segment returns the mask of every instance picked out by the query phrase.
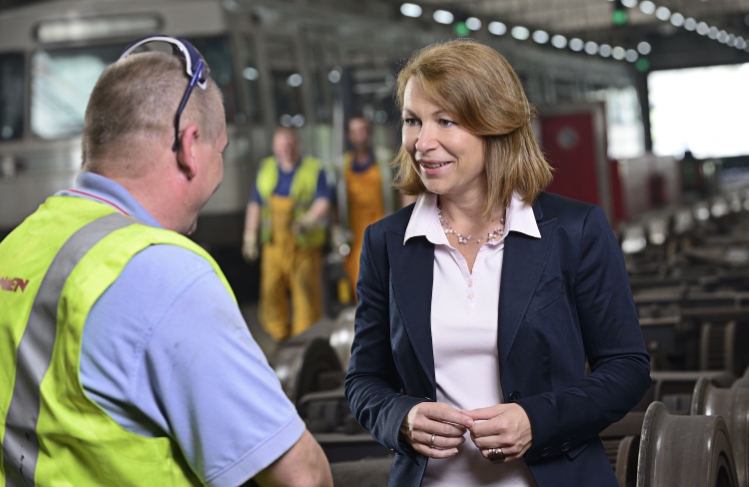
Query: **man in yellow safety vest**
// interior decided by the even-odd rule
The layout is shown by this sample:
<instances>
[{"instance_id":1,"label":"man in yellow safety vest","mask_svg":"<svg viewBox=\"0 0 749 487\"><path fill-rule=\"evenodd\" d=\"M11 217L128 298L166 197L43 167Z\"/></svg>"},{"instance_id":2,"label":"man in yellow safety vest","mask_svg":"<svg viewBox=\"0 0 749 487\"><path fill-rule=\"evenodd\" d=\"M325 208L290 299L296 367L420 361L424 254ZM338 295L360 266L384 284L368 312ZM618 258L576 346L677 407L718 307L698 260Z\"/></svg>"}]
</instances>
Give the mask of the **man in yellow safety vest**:
<instances>
[{"instance_id":1,"label":"man in yellow safety vest","mask_svg":"<svg viewBox=\"0 0 749 487\"><path fill-rule=\"evenodd\" d=\"M258 258L259 251L258 238L262 249L260 276L260 321L266 331L276 340L280 341L302 332L322 317L321 279L322 265L322 247L325 243L327 230L324 225L333 197L320 161L312 156L301 156L300 143L296 133L292 128L280 127L275 130L272 143L273 155L260 162L252 198L247 208L243 246L243 255L248 262ZM291 314L289 308L289 294L291 298Z\"/></svg>"},{"instance_id":2,"label":"man in yellow safety vest","mask_svg":"<svg viewBox=\"0 0 749 487\"><path fill-rule=\"evenodd\" d=\"M280 383L247 328L223 273L209 254L186 237L195 229L198 214L223 178L223 152L228 144L221 94L199 52L184 39L156 36L133 43L118 61L104 71L93 90L85 115L83 138L83 169L72 188L52 196L0 243L0 327L0 486L238 486L252 480L260 486L333 486L327 459L282 391ZM159 52L133 53L144 42L170 43L176 55Z\"/></svg>"}]
</instances>

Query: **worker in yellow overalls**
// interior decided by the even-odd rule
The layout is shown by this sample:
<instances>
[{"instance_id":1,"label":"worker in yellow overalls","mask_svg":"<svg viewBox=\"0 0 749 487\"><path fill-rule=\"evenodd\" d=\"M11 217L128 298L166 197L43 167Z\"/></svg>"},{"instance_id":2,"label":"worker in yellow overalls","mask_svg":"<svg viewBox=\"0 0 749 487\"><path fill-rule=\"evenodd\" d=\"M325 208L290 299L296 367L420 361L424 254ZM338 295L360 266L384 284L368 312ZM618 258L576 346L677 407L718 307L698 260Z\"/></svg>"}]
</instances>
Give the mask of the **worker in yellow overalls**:
<instances>
[{"instance_id":1,"label":"worker in yellow overalls","mask_svg":"<svg viewBox=\"0 0 749 487\"><path fill-rule=\"evenodd\" d=\"M393 196L392 177L389 164L391 158L389 152L383 149L373 150L371 142L372 131L369 121L359 116L349 120L347 136L353 150L345 153L343 159L342 176L339 181L338 197L340 201L340 210L348 215L341 220L347 224L351 235L351 249L344 264L347 275L355 290L356 282L358 278L360 257L364 232L366 227L392 212Z\"/></svg>"},{"instance_id":2,"label":"worker in yellow overalls","mask_svg":"<svg viewBox=\"0 0 749 487\"><path fill-rule=\"evenodd\" d=\"M273 155L261 161L252 198L247 209L242 253L247 261L257 260L259 253L258 242L262 247L260 278L260 321L265 330L276 340L280 341L300 333L322 318L321 278L322 248L326 239L325 221L333 198L320 160L309 156L301 157L300 144L296 131L280 126L274 133L272 145ZM289 308L289 293L291 297L291 314Z\"/></svg>"}]
</instances>

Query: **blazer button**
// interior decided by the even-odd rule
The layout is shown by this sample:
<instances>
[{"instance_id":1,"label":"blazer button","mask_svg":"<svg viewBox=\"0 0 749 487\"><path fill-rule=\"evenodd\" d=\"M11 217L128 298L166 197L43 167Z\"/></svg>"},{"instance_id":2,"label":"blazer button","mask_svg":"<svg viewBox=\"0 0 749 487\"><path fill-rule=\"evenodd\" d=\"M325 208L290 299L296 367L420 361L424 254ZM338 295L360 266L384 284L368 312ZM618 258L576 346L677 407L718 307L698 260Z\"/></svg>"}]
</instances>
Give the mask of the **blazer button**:
<instances>
[{"instance_id":1,"label":"blazer button","mask_svg":"<svg viewBox=\"0 0 749 487\"><path fill-rule=\"evenodd\" d=\"M571 444L570 442L566 442L562 444L560 449L562 452L566 452L571 448Z\"/></svg>"},{"instance_id":2,"label":"blazer button","mask_svg":"<svg viewBox=\"0 0 749 487\"><path fill-rule=\"evenodd\" d=\"M546 447L540 452L541 457L545 457L549 455L551 451L551 449L550 447Z\"/></svg>"},{"instance_id":3,"label":"blazer button","mask_svg":"<svg viewBox=\"0 0 749 487\"><path fill-rule=\"evenodd\" d=\"M516 402L521 398L521 396L519 392L515 391L508 396L508 401L509 403Z\"/></svg>"}]
</instances>

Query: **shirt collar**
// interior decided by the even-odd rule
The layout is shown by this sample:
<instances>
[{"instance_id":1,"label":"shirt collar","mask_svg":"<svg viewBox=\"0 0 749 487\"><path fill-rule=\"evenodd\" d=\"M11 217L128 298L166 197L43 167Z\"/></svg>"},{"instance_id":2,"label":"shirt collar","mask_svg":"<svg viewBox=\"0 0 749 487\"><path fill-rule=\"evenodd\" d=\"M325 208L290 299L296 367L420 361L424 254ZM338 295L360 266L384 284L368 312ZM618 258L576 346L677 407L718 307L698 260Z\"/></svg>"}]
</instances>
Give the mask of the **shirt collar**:
<instances>
[{"instance_id":1,"label":"shirt collar","mask_svg":"<svg viewBox=\"0 0 749 487\"><path fill-rule=\"evenodd\" d=\"M113 180L92 172L82 171L76 176L74 188L58 192L55 196L67 196L80 197L107 204L121 212L133 217L140 222L158 228L163 228L155 218L121 185Z\"/></svg>"},{"instance_id":2,"label":"shirt collar","mask_svg":"<svg viewBox=\"0 0 749 487\"><path fill-rule=\"evenodd\" d=\"M419 196L407 226L403 241L404 245L411 237L424 236L431 244L447 244L448 242L438 216L437 201L437 194L426 193ZM535 238L541 238L532 207L523 202L517 193L514 193L509 207L506 212L505 235L511 232L519 232Z\"/></svg>"}]
</instances>

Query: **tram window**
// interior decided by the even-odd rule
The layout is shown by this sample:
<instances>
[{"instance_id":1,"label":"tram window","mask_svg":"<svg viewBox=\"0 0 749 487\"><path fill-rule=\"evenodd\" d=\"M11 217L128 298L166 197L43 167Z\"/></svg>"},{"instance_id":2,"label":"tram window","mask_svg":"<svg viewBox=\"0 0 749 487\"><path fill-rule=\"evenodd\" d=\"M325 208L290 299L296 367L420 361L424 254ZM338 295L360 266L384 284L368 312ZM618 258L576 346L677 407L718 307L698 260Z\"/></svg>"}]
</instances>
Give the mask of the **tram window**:
<instances>
[{"instance_id":1,"label":"tram window","mask_svg":"<svg viewBox=\"0 0 749 487\"><path fill-rule=\"evenodd\" d=\"M21 137L23 128L24 96L24 58L22 54L6 54L0 56L0 141L16 139Z\"/></svg>"},{"instance_id":2,"label":"tram window","mask_svg":"<svg viewBox=\"0 0 749 487\"><path fill-rule=\"evenodd\" d=\"M245 80L244 87L248 103L248 119L256 124L261 122L261 115L259 97L259 81L260 73L255 60L255 48L253 40L248 35L243 38L244 44L244 63L241 67L242 71L242 78Z\"/></svg>"},{"instance_id":3,"label":"tram window","mask_svg":"<svg viewBox=\"0 0 749 487\"><path fill-rule=\"evenodd\" d=\"M301 127L305 122L305 118L303 108L301 84L305 81L302 76L298 72L290 70L272 70L271 74L276 112L279 118L278 121L281 125Z\"/></svg>"},{"instance_id":4,"label":"tram window","mask_svg":"<svg viewBox=\"0 0 749 487\"><path fill-rule=\"evenodd\" d=\"M106 67L117 60L124 49L123 45L93 46L53 50L39 50L32 57L31 121L32 132L45 139L61 138L79 134L83 128L85 111L90 95L97 80Z\"/></svg>"},{"instance_id":5,"label":"tram window","mask_svg":"<svg viewBox=\"0 0 749 487\"><path fill-rule=\"evenodd\" d=\"M241 112L238 102L234 80L234 75L230 42L228 37L224 36L216 36L218 37L187 38L198 50L204 57L210 68L211 77L216 83L223 93L226 116L227 121L234 121Z\"/></svg>"}]
</instances>

